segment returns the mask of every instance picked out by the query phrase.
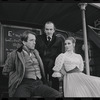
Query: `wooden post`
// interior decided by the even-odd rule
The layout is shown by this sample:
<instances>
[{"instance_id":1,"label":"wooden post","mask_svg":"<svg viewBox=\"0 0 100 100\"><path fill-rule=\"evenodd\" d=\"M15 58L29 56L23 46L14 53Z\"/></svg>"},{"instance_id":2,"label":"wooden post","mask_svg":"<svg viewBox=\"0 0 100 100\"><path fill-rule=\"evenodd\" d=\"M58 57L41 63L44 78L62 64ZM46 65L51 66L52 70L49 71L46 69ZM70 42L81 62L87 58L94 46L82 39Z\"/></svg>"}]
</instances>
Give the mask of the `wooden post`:
<instances>
[{"instance_id":1,"label":"wooden post","mask_svg":"<svg viewBox=\"0 0 100 100\"><path fill-rule=\"evenodd\" d=\"M82 16L83 30L84 39L85 53L85 60L86 70L86 74L90 75L89 63L88 50L87 36L86 27L86 23L85 14L85 10L87 9L85 9L87 5L87 3L79 3L80 8L82 12Z\"/></svg>"},{"instance_id":2,"label":"wooden post","mask_svg":"<svg viewBox=\"0 0 100 100\"><path fill-rule=\"evenodd\" d=\"M0 21L0 68L2 65L2 37L3 39L2 34L2 25Z\"/></svg>"}]
</instances>

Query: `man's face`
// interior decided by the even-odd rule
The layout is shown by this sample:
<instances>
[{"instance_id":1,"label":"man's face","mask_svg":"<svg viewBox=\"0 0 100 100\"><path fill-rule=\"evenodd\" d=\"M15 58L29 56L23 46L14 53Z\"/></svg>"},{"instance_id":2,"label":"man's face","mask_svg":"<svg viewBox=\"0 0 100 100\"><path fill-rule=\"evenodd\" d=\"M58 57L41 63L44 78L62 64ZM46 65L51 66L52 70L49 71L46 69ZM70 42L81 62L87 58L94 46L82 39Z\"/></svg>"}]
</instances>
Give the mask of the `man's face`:
<instances>
[{"instance_id":1,"label":"man's face","mask_svg":"<svg viewBox=\"0 0 100 100\"><path fill-rule=\"evenodd\" d=\"M36 38L35 35L31 34L29 34L28 37L27 42L23 41L25 46L29 49L32 50L34 50L36 42Z\"/></svg>"},{"instance_id":2,"label":"man's face","mask_svg":"<svg viewBox=\"0 0 100 100\"><path fill-rule=\"evenodd\" d=\"M48 23L50 24L45 24L45 27L44 32L45 32L47 36L52 36L55 31L54 26L52 23Z\"/></svg>"}]
</instances>

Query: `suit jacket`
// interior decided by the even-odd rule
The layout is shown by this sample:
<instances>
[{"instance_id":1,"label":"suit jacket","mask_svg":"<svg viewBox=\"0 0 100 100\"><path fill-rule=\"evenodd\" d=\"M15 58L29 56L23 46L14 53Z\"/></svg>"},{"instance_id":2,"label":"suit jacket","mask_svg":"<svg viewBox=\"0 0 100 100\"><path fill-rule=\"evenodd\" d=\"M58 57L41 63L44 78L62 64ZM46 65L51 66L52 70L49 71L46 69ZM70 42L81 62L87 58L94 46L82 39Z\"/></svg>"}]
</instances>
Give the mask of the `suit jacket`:
<instances>
[{"instance_id":1,"label":"suit jacket","mask_svg":"<svg viewBox=\"0 0 100 100\"><path fill-rule=\"evenodd\" d=\"M49 59L50 62L48 66L47 64L45 67L46 69L46 66L49 67L50 70L53 68L55 60L58 55L64 51L62 51L63 49L63 44L61 39L53 34L52 40L48 45L48 43L47 39L46 34L42 34L44 35L37 36L36 41L36 49L38 50L41 57L45 66L47 59Z\"/></svg>"},{"instance_id":2,"label":"suit jacket","mask_svg":"<svg viewBox=\"0 0 100 100\"><path fill-rule=\"evenodd\" d=\"M25 62L24 57L22 51L22 47L20 48L19 49L12 52L7 56L7 59L3 68L3 71L2 71L4 75L7 74L5 75L9 74L9 96L12 97L15 92L16 89L23 79L25 72ZM34 52L38 61L39 61L40 69L43 81L44 82L46 83L46 81L44 69L42 61L37 50L35 48Z\"/></svg>"}]
</instances>

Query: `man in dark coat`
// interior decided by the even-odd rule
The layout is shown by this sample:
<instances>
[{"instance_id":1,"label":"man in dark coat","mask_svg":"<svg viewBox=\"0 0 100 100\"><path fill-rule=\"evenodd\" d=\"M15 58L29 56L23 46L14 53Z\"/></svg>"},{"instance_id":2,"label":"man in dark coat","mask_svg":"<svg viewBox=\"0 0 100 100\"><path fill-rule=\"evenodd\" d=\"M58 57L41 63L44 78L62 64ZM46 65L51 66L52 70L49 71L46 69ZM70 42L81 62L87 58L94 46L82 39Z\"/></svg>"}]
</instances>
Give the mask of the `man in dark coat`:
<instances>
[{"instance_id":1,"label":"man in dark coat","mask_svg":"<svg viewBox=\"0 0 100 100\"><path fill-rule=\"evenodd\" d=\"M53 71L52 69L54 66L55 60L58 55L62 52L63 48L62 46L63 44L61 39L55 35L55 28L54 23L53 23L49 21L45 23L44 32L42 35L37 36L36 45L36 49L38 50L43 62L45 70L47 80L48 80L51 85L54 89L59 90L59 80L57 78L53 78L52 75Z\"/></svg>"},{"instance_id":2,"label":"man in dark coat","mask_svg":"<svg viewBox=\"0 0 100 100\"><path fill-rule=\"evenodd\" d=\"M30 31L25 31L22 35L21 40L23 44L19 49L14 51L9 54L5 63L3 70L3 75L9 75L9 97L30 97L34 96L49 97L61 97L61 94L56 90L46 85L43 85L47 83L46 80L45 76L44 67L41 59L38 52L35 48L36 40L35 33Z\"/></svg>"}]
</instances>

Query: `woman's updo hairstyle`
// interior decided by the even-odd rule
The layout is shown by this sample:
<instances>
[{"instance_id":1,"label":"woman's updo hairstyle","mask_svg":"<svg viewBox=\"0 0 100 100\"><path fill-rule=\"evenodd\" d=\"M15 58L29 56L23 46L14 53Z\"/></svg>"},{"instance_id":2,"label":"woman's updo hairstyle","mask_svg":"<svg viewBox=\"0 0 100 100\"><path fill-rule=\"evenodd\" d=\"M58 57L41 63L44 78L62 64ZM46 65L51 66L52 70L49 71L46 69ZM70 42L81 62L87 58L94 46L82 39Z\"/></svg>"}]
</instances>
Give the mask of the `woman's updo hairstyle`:
<instances>
[{"instance_id":1,"label":"woman's updo hairstyle","mask_svg":"<svg viewBox=\"0 0 100 100\"><path fill-rule=\"evenodd\" d=\"M75 44L76 43L76 39L73 37L69 37L65 40L71 40L73 44L74 43Z\"/></svg>"}]
</instances>

